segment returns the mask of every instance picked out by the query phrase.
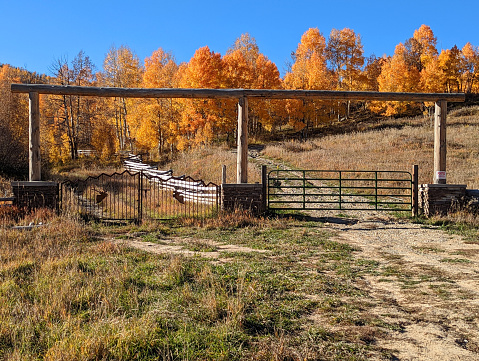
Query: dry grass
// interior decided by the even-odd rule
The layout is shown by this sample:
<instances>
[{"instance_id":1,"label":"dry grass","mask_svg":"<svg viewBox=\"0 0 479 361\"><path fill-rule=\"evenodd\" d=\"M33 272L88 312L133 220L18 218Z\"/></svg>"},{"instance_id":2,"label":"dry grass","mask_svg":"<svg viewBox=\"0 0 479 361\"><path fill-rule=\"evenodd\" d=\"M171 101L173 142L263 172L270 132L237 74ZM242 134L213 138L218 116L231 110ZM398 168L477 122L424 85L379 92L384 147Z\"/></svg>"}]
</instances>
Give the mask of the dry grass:
<instances>
[{"instance_id":1,"label":"dry grass","mask_svg":"<svg viewBox=\"0 0 479 361\"><path fill-rule=\"evenodd\" d=\"M385 121L383 130L373 129L354 133L319 137L305 142L295 141L290 141L277 145L270 145L265 148L263 155L283 161L297 168L329 170L393 170L410 171L413 164L419 165L419 183L431 183L433 172L433 146L434 142L433 127L433 121L429 118L420 117ZM469 188L479 188L479 115L479 107L473 107L451 112L448 117L447 139L448 143L447 168L448 183L455 184L467 184ZM377 124L373 124L370 128L377 128Z\"/></svg>"},{"instance_id":2,"label":"dry grass","mask_svg":"<svg viewBox=\"0 0 479 361\"><path fill-rule=\"evenodd\" d=\"M343 316L341 325L346 329L356 326L345 318L361 317L362 311L342 302L343 309L332 307L317 308L325 302L322 298L358 297L358 290L351 284L355 274L346 270L360 267L351 256L353 248L329 240L320 224L306 224L292 220L255 219L246 213L228 215L201 224L184 222L163 225L162 231L177 237L194 234L192 242L183 246L197 248L202 245L194 239L211 239L216 242L229 239L235 244L270 250L271 257L258 253L229 252L224 255L230 261L218 263L199 257L188 258L176 255L157 255L140 252L99 238L105 234L120 236L134 232L154 235L160 227L149 225L104 228L98 225L87 225L44 211L26 215L19 223L42 222L48 225L28 231L0 228L0 359L11 360L132 360L246 360L250 359L271 360L337 359L339 353L344 360L367 360L369 355L381 352L362 337L352 337L312 327L310 317L313 312L323 312L325 318ZM317 263L319 255L326 257L324 262ZM314 295L315 301L304 295ZM374 327L368 320L367 328ZM210 249L195 250L204 253ZM329 275L323 275L326 267Z\"/></svg>"},{"instance_id":3,"label":"dry grass","mask_svg":"<svg viewBox=\"0 0 479 361\"><path fill-rule=\"evenodd\" d=\"M182 153L181 152L174 161L167 165L167 167L173 169L175 175L185 174L197 179L202 179L206 182L212 182L217 184L221 184L222 166L227 165L227 183L236 183L236 153L235 149L229 149L223 146L216 146L207 148L199 148ZM261 172L250 163L248 169L248 183L261 182Z\"/></svg>"}]
</instances>

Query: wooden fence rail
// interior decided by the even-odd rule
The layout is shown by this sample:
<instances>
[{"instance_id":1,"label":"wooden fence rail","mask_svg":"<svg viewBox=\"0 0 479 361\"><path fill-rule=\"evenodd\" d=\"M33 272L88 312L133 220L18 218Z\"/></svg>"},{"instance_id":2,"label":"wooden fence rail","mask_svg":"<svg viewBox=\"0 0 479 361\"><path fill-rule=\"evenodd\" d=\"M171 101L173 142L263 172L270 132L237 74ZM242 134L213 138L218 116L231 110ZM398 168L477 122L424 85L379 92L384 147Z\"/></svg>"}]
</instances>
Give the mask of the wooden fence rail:
<instances>
[{"instance_id":1,"label":"wooden fence rail","mask_svg":"<svg viewBox=\"0 0 479 361\"><path fill-rule=\"evenodd\" d=\"M142 163L140 156L130 154L123 162L125 168L130 171L136 172L140 172L148 181L158 183L165 189L168 189L174 191L173 196L181 202L188 201L192 201L207 204L215 204L219 202L217 185L211 184L206 184L201 180L193 180L192 178L184 176L173 176L173 170L162 171L150 165Z\"/></svg>"}]
</instances>

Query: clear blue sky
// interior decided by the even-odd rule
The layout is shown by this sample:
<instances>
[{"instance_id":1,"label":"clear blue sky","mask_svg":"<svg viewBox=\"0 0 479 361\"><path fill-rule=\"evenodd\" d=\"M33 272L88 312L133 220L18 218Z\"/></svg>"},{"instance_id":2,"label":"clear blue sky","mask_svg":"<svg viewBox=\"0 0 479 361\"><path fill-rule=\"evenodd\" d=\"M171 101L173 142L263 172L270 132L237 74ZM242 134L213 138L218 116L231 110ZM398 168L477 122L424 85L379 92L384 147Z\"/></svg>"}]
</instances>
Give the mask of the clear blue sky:
<instances>
[{"instance_id":1,"label":"clear blue sky","mask_svg":"<svg viewBox=\"0 0 479 361\"><path fill-rule=\"evenodd\" d=\"M438 50L450 48L455 45L461 48L467 41L479 46L479 0L448 1L412 0L318 0L314 1L258 0L203 0L137 1L83 0L79 1L63 0L0 0L0 62L51 75L49 69L54 60L64 56L70 60L82 49L100 70L106 53L112 45L130 47L142 61L159 47L172 52L178 62L188 62L198 48L208 45L210 49L223 55L226 51L242 33L248 33L255 38L261 52L272 60L283 75L291 54L296 48L302 35L308 28L317 27L327 39L331 29L351 28L362 37L365 55L392 55L397 44L406 40L423 24L429 25L438 39Z\"/></svg>"}]
</instances>

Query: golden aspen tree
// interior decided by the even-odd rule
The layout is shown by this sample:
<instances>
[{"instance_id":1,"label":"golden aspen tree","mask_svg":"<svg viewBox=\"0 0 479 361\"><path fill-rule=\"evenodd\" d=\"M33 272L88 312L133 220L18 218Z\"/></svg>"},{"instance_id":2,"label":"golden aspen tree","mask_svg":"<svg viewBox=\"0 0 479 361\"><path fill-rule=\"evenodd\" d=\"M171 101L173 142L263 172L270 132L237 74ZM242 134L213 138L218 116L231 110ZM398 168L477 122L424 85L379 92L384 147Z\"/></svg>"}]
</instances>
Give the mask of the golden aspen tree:
<instances>
[{"instance_id":1,"label":"golden aspen tree","mask_svg":"<svg viewBox=\"0 0 479 361\"><path fill-rule=\"evenodd\" d=\"M406 58L413 59L415 60L409 60L409 66L415 66L420 72L420 90L424 92L443 92L443 73L439 66L438 59L438 52L436 48L437 40L429 26L423 24L419 29L415 30L413 37L407 41L413 45L411 45L407 52ZM426 103L426 107L431 107L434 103Z\"/></svg>"},{"instance_id":2,"label":"golden aspen tree","mask_svg":"<svg viewBox=\"0 0 479 361\"><path fill-rule=\"evenodd\" d=\"M326 49L327 58L332 69L336 73L337 85L337 90L353 90L362 88L360 83L362 72L362 68L364 64L363 48L360 35L355 33L352 29L345 28L341 30L334 29L331 31ZM346 117L349 117L351 101L347 101Z\"/></svg>"},{"instance_id":3,"label":"golden aspen tree","mask_svg":"<svg viewBox=\"0 0 479 361\"><path fill-rule=\"evenodd\" d=\"M420 74L421 79L420 82L420 87L421 91L429 93L439 93L444 92L444 74L442 69L440 66L438 57L432 57L427 63L427 64L422 70Z\"/></svg>"},{"instance_id":4,"label":"golden aspen tree","mask_svg":"<svg viewBox=\"0 0 479 361\"><path fill-rule=\"evenodd\" d=\"M355 33L352 29L345 28L341 30L333 29L330 34L326 50L327 57L332 69L337 73L337 79L338 89L352 90L356 88L357 81L361 72L361 69L364 64L363 48L360 35Z\"/></svg>"},{"instance_id":5,"label":"golden aspen tree","mask_svg":"<svg viewBox=\"0 0 479 361\"><path fill-rule=\"evenodd\" d=\"M415 67L410 67L406 60L406 47L401 43L396 46L394 55L386 61L382 67L381 73L378 79L379 91L388 92L413 92L417 91L420 83L420 75L419 70ZM406 113L411 111L415 111L418 109L417 105L412 104L409 102L388 102L379 104L375 103L373 109L381 112L388 116Z\"/></svg>"},{"instance_id":6,"label":"golden aspen tree","mask_svg":"<svg viewBox=\"0 0 479 361\"><path fill-rule=\"evenodd\" d=\"M223 58L224 67L223 69L227 82L227 87L234 88L271 89L277 89L281 87L281 81L279 72L275 64L268 59L264 54L260 53L259 49L254 38L247 34L242 34L235 42ZM280 118L277 113L282 107L278 104L283 102L269 100L251 99L249 103L249 133L253 135L258 134L264 129L270 131L274 130L275 124Z\"/></svg>"},{"instance_id":7,"label":"golden aspen tree","mask_svg":"<svg viewBox=\"0 0 479 361\"><path fill-rule=\"evenodd\" d=\"M103 71L98 76L100 84L104 86L131 88L140 86L142 79L143 70L138 57L130 48L123 46L118 48L112 46L106 56L103 65ZM133 151L133 140L130 133L130 127L129 123L130 111L133 111L136 100L132 99L116 98L110 101L111 112L112 116L111 120L115 127L119 146L122 151L128 149Z\"/></svg>"},{"instance_id":8,"label":"golden aspen tree","mask_svg":"<svg viewBox=\"0 0 479 361\"><path fill-rule=\"evenodd\" d=\"M96 151L99 158L105 160L109 159L114 155L118 148L118 144L117 129L113 121L115 114L111 99L107 98L98 98L96 103L97 115L93 127L91 137L91 145Z\"/></svg>"},{"instance_id":9,"label":"golden aspen tree","mask_svg":"<svg viewBox=\"0 0 479 361\"><path fill-rule=\"evenodd\" d=\"M170 151L175 140L173 135L170 131L170 122L178 122L178 114L176 102L171 99L146 99L137 101L136 111L134 115L131 119L131 129L137 149L148 152L154 151L160 155L170 146ZM146 57L145 62L142 86L148 88L170 88L175 86L174 82L178 67L172 54L164 51L160 48L152 53L151 57Z\"/></svg>"},{"instance_id":10,"label":"golden aspen tree","mask_svg":"<svg viewBox=\"0 0 479 361\"><path fill-rule=\"evenodd\" d=\"M254 77L254 66L252 62L257 51L257 49L249 50L255 54L248 54L244 49L237 48L235 49L228 49L227 54L222 58L223 68L223 72L225 80L225 87L230 88L252 88ZM224 108L224 116L232 121L236 116L237 100L231 99L223 100ZM249 111L249 134L253 134L254 131L251 131L252 124L257 123L256 112L256 108L250 101L248 105ZM226 135L226 141L231 144L235 138L235 132L236 126L232 124ZM241 44L237 39L236 45L240 46ZM248 45L251 49L251 44Z\"/></svg>"},{"instance_id":11,"label":"golden aspen tree","mask_svg":"<svg viewBox=\"0 0 479 361\"><path fill-rule=\"evenodd\" d=\"M286 73L284 81L285 87L289 89L330 89L331 85L331 80L327 68L325 52L326 45L326 41L324 37L317 28L310 28L302 35L301 40L294 54L294 62L290 71Z\"/></svg>"},{"instance_id":12,"label":"golden aspen tree","mask_svg":"<svg viewBox=\"0 0 479 361\"><path fill-rule=\"evenodd\" d=\"M433 32L429 26L423 24L419 29L415 30L413 37L419 45L421 68L419 68L420 71L427 66L428 62L437 57L438 56L438 52L436 48L437 43L437 39L434 35Z\"/></svg>"},{"instance_id":13,"label":"golden aspen tree","mask_svg":"<svg viewBox=\"0 0 479 361\"><path fill-rule=\"evenodd\" d=\"M310 28L303 34L296 50L293 54L294 62L289 72L287 72L284 78L284 87L288 89L301 89L314 90L331 89L334 79L328 69L326 55L325 51L326 47L326 41L324 37L317 28ZM288 112L289 122L295 129L302 130L308 123L316 127L322 119L320 113L324 111L322 102L301 100L291 100L287 102L286 108Z\"/></svg>"},{"instance_id":14,"label":"golden aspen tree","mask_svg":"<svg viewBox=\"0 0 479 361\"><path fill-rule=\"evenodd\" d=\"M446 92L462 92L463 81L462 74L464 70L463 64L463 60L459 48L455 45L450 49L446 50L442 50L438 58L440 68L441 68L444 74L444 79L446 87Z\"/></svg>"},{"instance_id":15,"label":"golden aspen tree","mask_svg":"<svg viewBox=\"0 0 479 361\"><path fill-rule=\"evenodd\" d=\"M382 57L378 58L373 55L366 59L366 65L362 74L363 78L362 85L362 89L368 91L379 91L378 77L381 73L382 67L385 63L387 61L387 57Z\"/></svg>"},{"instance_id":16,"label":"golden aspen tree","mask_svg":"<svg viewBox=\"0 0 479 361\"><path fill-rule=\"evenodd\" d=\"M211 143L216 136L223 134L234 129L235 120L229 119L223 119L224 115L222 110L224 101L217 99L186 99L182 101L183 109L178 129L180 139L177 146L181 150L191 146L196 146ZM209 47L205 46L197 50L186 66L181 71L180 87L189 88L222 88L225 84L225 79L223 75L223 63L220 54L210 51Z\"/></svg>"},{"instance_id":17,"label":"golden aspen tree","mask_svg":"<svg viewBox=\"0 0 479 361\"><path fill-rule=\"evenodd\" d=\"M420 73L420 83L417 90L424 92L443 92L443 73L438 65L438 52L436 48L437 40L432 30L429 26L423 24L420 28L414 31L413 37L406 42L406 60L410 67L415 67ZM431 112L434 106L434 102L424 102L424 113L427 114Z\"/></svg>"},{"instance_id":18,"label":"golden aspen tree","mask_svg":"<svg viewBox=\"0 0 479 361\"><path fill-rule=\"evenodd\" d=\"M7 175L22 173L26 173L28 169L28 97L23 94L12 94L10 90L10 84L22 82L21 70L5 65L0 66L0 165L0 172Z\"/></svg>"},{"instance_id":19,"label":"golden aspen tree","mask_svg":"<svg viewBox=\"0 0 479 361\"><path fill-rule=\"evenodd\" d=\"M252 129L254 134L260 132L263 128L270 132L274 132L277 127L282 125L283 119L286 119L285 106L285 101L281 100L265 99L266 100L256 99L252 99L251 106L253 110L253 114L257 114L257 127ZM255 62L255 73L254 80L252 84L252 89L280 89L282 85L280 78L280 74L275 64L264 55L263 54L259 54Z\"/></svg>"},{"instance_id":20,"label":"golden aspen tree","mask_svg":"<svg viewBox=\"0 0 479 361\"><path fill-rule=\"evenodd\" d=\"M69 159L76 159L78 156L78 150L80 146L91 147L91 142L92 126L94 115L93 108L96 100L92 98L69 95L63 95L61 96L49 96L47 100L46 114L49 119L51 117L50 126L58 129L50 130L56 136L50 136L50 153L52 158L65 161ZM95 79L94 72L94 66L89 57L81 50L70 63L65 59L61 58L56 60L51 67L55 75L53 82L60 85L67 85L88 86L94 84ZM51 152L58 152L62 154L55 155Z\"/></svg>"},{"instance_id":21,"label":"golden aspen tree","mask_svg":"<svg viewBox=\"0 0 479 361\"><path fill-rule=\"evenodd\" d=\"M463 64L464 70L463 74L464 92L466 93L470 93L474 91L476 84L476 80L479 73L479 48L472 45L468 41L461 51L463 59Z\"/></svg>"}]
</instances>

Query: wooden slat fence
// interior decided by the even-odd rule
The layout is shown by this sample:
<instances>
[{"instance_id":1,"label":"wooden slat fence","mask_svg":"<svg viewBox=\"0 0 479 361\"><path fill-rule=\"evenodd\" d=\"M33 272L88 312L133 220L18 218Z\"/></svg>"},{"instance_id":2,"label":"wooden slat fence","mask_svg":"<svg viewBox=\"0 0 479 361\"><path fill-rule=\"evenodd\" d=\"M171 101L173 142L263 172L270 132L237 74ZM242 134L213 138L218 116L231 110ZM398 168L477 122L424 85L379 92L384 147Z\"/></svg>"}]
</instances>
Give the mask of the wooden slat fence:
<instances>
[{"instance_id":1,"label":"wooden slat fence","mask_svg":"<svg viewBox=\"0 0 479 361\"><path fill-rule=\"evenodd\" d=\"M173 191L173 196L180 201L190 201L208 204L219 204L218 186L212 183L206 184L201 180L195 180L188 176L173 176L173 170L158 170L156 167L143 163L140 156L133 154L129 154L128 157L123 160L124 167L131 172L141 172L144 178L151 182L158 182L162 187Z\"/></svg>"}]
</instances>

